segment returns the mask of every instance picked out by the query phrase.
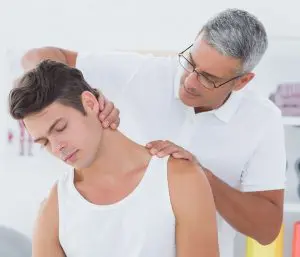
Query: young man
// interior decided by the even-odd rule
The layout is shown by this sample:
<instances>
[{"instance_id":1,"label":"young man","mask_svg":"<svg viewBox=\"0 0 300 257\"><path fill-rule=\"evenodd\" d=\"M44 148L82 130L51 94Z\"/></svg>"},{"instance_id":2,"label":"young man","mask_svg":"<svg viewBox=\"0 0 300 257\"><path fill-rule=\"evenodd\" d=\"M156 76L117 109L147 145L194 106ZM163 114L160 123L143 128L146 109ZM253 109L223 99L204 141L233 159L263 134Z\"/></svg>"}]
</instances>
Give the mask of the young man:
<instances>
[{"instance_id":1,"label":"young man","mask_svg":"<svg viewBox=\"0 0 300 257\"><path fill-rule=\"evenodd\" d=\"M155 57L128 53L114 53L88 54L48 47L29 51L22 60L24 69L29 69L45 58L51 58L77 67L82 71L89 83L95 86L99 85L104 94L120 109L125 105L127 112L121 112L120 129L142 144L158 139L169 140L193 153L204 168L212 189L219 216L218 226L221 257L232 257L234 238L237 231L253 238L262 244L270 244L279 233L282 221L285 178L285 155L284 134L280 111L267 99L246 88L255 75L253 71L266 51L268 43L265 28L257 18L245 11L232 9L219 13L205 24L191 45L178 54L178 58ZM153 142L151 151L159 156L171 154L175 157L192 158L189 153L167 141ZM114 121L118 110L114 109L106 119ZM100 114L105 116L112 108L107 108Z\"/></svg>"},{"instance_id":2,"label":"young man","mask_svg":"<svg viewBox=\"0 0 300 257\"><path fill-rule=\"evenodd\" d=\"M99 109L98 92L90 87L79 70L71 68L64 64L46 60L22 77L10 94L9 101L10 113L16 120L23 120L26 127L36 143L43 145L49 152L74 168L65 174L53 188L48 198L41 208L33 237L33 257L58 257L62 256L87 257L124 257L155 257L159 256L170 257L218 257L218 245L214 203L206 176L198 166L188 161L165 158L152 157L146 148L132 141L117 130L103 129L98 117Z\"/></svg>"}]
</instances>

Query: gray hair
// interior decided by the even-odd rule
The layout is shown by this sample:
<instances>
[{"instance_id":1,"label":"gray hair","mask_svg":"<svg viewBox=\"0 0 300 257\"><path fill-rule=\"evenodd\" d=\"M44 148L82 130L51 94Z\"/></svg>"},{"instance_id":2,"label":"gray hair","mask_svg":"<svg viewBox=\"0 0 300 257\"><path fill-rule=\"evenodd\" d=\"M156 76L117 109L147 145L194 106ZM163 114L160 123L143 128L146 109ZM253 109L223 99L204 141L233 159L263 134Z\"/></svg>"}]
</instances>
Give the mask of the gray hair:
<instances>
[{"instance_id":1,"label":"gray hair","mask_svg":"<svg viewBox=\"0 0 300 257\"><path fill-rule=\"evenodd\" d=\"M242 62L241 70L237 71L240 73L246 73L252 71L259 62L267 49L268 43L267 35L263 25L256 17L245 11L236 9L228 9L218 14L206 23L202 28L198 35L203 35L203 39L211 46L224 55L240 59Z\"/></svg>"}]
</instances>

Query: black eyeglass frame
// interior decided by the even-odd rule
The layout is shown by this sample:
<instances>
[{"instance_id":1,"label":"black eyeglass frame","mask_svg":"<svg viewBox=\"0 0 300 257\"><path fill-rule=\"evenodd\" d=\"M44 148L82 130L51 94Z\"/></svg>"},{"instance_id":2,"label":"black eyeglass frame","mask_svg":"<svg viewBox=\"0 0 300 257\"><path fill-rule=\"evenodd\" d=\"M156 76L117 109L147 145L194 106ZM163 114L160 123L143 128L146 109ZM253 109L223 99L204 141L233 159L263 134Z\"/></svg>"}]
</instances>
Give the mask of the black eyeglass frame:
<instances>
[{"instance_id":1,"label":"black eyeglass frame","mask_svg":"<svg viewBox=\"0 0 300 257\"><path fill-rule=\"evenodd\" d=\"M191 73L195 72L197 76L197 80L202 84L199 80L199 76L202 76L214 86L212 87L207 87L206 85L202 85L205 87L209 89L218 88L234 80L243 76L244 74L236 76L218 85L216 85L216 83L208 78L203 74L202 73L197 71L195 66L184 56L184 53L188 50L194 45L192 43L191 45L181 52L178 55L180 65L188 72ZM180 63L180 58L184 58L191 66L192 68L193 66L193 71L191 71L187 70L181 62Z\"/></svg>"}]
</instances>

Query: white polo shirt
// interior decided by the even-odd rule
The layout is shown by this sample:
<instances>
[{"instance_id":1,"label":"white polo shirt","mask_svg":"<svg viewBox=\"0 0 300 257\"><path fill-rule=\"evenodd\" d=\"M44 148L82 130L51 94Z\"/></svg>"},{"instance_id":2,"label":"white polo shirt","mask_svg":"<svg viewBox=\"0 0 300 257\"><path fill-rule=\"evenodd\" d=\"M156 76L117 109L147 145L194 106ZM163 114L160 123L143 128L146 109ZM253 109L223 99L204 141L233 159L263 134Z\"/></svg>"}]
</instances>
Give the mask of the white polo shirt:
<instances>
[{"instance_id":1,"label":"white polo shirt","mask_svg":"<svg viewBox=\"0 0 300 257\"><path fill-rule=\"evenodd\" d=\"M107 53L89 54L79 53L77 60L77 66L83 73L87 81L93 86L101 90L120 110L121 123L120 130L137 142L144 144L152 140L167 139L184 147L197 156L199 161L227 184L242 191L258 191L283 189L285 185L285 171L286 159L284 137L284 132L279 109L268 100L249 90L234 92L223 106L216 110L195 114L193 109L184 105L178 97L179 79L179 67L176 58L156 57L131 53L118 53ZM234 239L236 232L222 217L218 215L218 223L219 241L221 257L233 257Z\"/></svg>"}]
</instances>

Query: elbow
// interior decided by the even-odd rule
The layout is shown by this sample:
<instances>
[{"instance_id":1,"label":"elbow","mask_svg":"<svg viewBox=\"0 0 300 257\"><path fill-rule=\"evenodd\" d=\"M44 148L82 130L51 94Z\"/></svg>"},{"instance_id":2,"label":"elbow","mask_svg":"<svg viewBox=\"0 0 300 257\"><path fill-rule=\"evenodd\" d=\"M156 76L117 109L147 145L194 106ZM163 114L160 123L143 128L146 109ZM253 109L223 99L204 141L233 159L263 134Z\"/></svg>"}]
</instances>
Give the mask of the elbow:
<instances>
[{"instance_id":1,"label":"elbow","mask_svg":"<svg viewBox=\"0 0 300 257\"><path fill-rule=\"evenodd\" d=\"M28 50L21 58L21 65L25 72L32 69L38 64L41 59L40 54L41 56L42 48L35 48Z\"/></svg>"},{"instance_id":2,"label":"elbow","mask_svg":"<svg viewBox=\"0 0 300 257\"><path fill-rule=\"evenodd\" d=\"M273 213L273 214L272 218L259 220L261 221L257 223L256 223L255 230L253 234L253 238L259 243L262 245L268 245L272 243L277 239L280 234L282 228L283 216L282 212L278 212L277 214Z\"/></svg>"},{"instance_id":3,"label":"elbow","mask_svg":"<svg viewBox=\"0 0 300 257\"><path fill-rule=\"evenodd\" d=\"M43 47L39 48L33 48L29 50L22 56L21 61L21 65L25 72L26 71L30 70L36 67L42 60L49 59L56 61L62 62L63 63L67 63L67 59L63 51L58 48L54 47Z\"/></svg>"},{"instance_id":4,"label":"elbow","mask_svg":"<svg viewBox=\"0 0 300 257\"><path fill-rule=\"evenodd\" d=\"M257 239L257 242L262 245L265 246L271 244L276 238L277 237L273 237L269 236L270 237L262 237Z\"/></svg>"},{"instance_id":5,"label":"elbow","mask_svg":"<svg viewBox=\"0 0 300 257\"><path fill-rule=\"evenodd\" d=\"M277 227L277 226L275 227L271 227L273 228L268 227L255 236L254 239L260 244L264 246L268 245L272 243L276 240L280 233L281 227L282 226Z\"/></svg>"}]
</instances>

